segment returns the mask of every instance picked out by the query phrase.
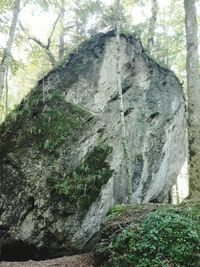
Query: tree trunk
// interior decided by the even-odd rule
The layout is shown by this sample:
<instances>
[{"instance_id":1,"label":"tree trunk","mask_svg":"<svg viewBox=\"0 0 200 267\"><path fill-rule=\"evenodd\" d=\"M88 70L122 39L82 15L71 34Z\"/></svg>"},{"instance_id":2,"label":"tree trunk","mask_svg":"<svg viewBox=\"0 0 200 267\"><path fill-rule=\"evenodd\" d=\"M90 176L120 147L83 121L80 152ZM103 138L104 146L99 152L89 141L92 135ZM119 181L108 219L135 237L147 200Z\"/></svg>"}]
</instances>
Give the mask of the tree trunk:
<instances>
[{"instance_id":1,"label":"tree trunk","mask_svg":"<svg viewBox=\"0 0 200 267\"><path fill-rule=\"evenodd\" d=\"M62 0L61 4L62 6L61 5L60 18L60 22L61 30L59 40L59 60L62 60L64 57L64 38L65 30L64 25L65 9L65 2L66 1Z\"/></svg>"},{"instance_id":2,"label":"tree trunk","mask_svg":"<svg viewBox=\"0 0 200 267\"><path fill-rule=\"evenodd\" d=\"M189 134L189 153L190 157L189 161L190 165L190 194L193 195L200 192L200 84L199 69L198 43L197 26L196 13L195 0L184 0L185 14L186 43L187 51L186 69L187 73L187 82L188 104L188 113L189 124L188 128Z\"/></svg>"},{"instance_id":3,"label":"tree trunk","mask_svg":"<svg viewBox=\"0 0 200 267\"><path fill-rule=\"evenodd\" d=\"M132 181L130 171L130 160L129 153L127 147L126 132L126 128L124 114L123 96L122 92L121 79L120 57L120 41L121 21L121 9L120 0L116 0L116 18L117 16L116 25L116 33L117 53L116 61L117 77L117 86L119 102L120 118L122 134L122 142L124 153L124 163L126 174L127 197L128 204L129 203L131 203L132 191Z\"/></svg>"},{"instance_id":4,"label":"tree trunk","mask_svg":"<svg viewBox=\"0 0 200 267\"><path fill-rule=\"evenodd\" d=\"M8 89L9 91L8 82L8 68L5 74L5 116L9 115L8 114Z\"/></svg>"},{"instance_id":5,"label":"tree trunk","mask_svg":"<svg viewBox=\"0 0 200 267\"><path fill-rule=\"evenodd\" d=\"M157 0L153 0L151 1L152 3L152 7L151 12L152 10L152 15L149 22L149 37L147 41L147 49L149 52L150 53L154 44L155 31L157 18L158 10L158 5Z\"/></svg>"},{"instance_id":6,"label":"tree trunk","mask_svg":"<svg viewBox=\"0 0 200 267\"><path fill-rule=\"evenodd\" d=\"M20 10L20 0L15 0L14 4L13 11L12 23L10 28L9 35L7 42L6 47L4 50L2 60L0 66L0 99L2 96L4 84L5 74L8 67L9 62L9 58L13 41L14 39L17 23Z\"/></svg>"}]
</instances>

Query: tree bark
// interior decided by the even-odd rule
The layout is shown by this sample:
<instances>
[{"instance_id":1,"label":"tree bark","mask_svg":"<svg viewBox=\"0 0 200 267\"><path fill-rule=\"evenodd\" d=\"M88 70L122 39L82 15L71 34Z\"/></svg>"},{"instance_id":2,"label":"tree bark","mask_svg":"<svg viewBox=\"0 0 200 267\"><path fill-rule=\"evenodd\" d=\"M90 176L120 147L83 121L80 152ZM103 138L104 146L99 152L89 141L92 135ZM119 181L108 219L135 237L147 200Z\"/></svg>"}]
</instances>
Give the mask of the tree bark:
<instances>
[{"instance_id":1,"label":"tree bark","mask_svg":"<svg viewBox=\"0 0 200 267\"><path fill-rule=\"evenodd\" d=\"M124 114L123 96L121 82L121 78L120 57L120 42L121 22L121 7L120 0L116 0L115 7L116 5L116 18L117 16L116 23L116 35L117 53L116 60L117 80L117 86L119 103L120 117L121 126L122 134L122 142L124 153L124 163L126 174L127 197L128 204L129 203L131 203L132 191L132 181L130 171L130 159L128 150L127 145L126 132L126 128Z\"/></svg>"},{"instance_id":2,"label":"tree bark","mask_svg":"<svg viewBox=\"0 0 200 267\"><path fill-rule=\"evenodd\" d=\"M6 46L4 50L2 59L0 65L0 99L1 99L3 91L5 75L8 67L9 62L9 58L15 34L16 30L17 22L18 22L18 18L20 11L20 0L15 0L13 8L13 14L12 21L9 33L9 35Z\"/></svg>"},{"instance_id":3,"label":"tree bark","mask_svg":"<svg viewBox=\"0 0 200 267\"><path fill-rule=\"evenodd\" d=\"M8 114L8 89L9 91L8 82L8 68L5 74L5 116L9 115Z\"/></svg>"},{"instance_id":4,"label":"tree bark","mask_svg":"<svg viewBox=\"0 0 200 267\"><path fill-rule=\"evenodd\" d=\"M64 25L65 9L65 2L66 1L62 0L61 4L60 17L60 22L61 30L59 38L59 60L62 60L64 57L64 38L65 30Z\"/></svg>"},{"instance_id":5,"label":"tree bark","mask_svg":"<svg viewBox=\"0 0 200 267\"><path fill-rule=\"evenodd\" d=\"M149 37L147 41L147 48L149 52L150 53L154 44L155 31L157 18L158 12L158 4L157 0L153 0L151 1L152 3L152 7L151 12L152 10L152 15L149 22Z\"/></svg>"},{"instance_id":6,"label":"tree bark","mask_svg":"<svg viewBox=\"0 0 200 267\"><path fill-rule=\"evenodd\" d=\"M200 85L199 66L198 43L197 24L196 13L195 0L184 0L185 16L186 43L187 51L186 67L187 75L187 83L188 105L188 115L189 123L188 127L189 137L189 150L190 176L190 194L195 195L200 193Z\"/></svg>"}]
</instances>

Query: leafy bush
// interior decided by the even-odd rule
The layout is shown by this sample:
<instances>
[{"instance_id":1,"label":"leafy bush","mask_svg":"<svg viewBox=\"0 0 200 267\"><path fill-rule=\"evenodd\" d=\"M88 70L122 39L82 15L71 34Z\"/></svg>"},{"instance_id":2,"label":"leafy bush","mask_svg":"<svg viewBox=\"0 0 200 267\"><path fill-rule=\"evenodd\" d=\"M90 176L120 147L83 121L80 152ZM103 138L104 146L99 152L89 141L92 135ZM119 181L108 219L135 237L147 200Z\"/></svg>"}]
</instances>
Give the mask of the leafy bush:
<instances>
[{"instance_id":1,"label":"leafy bush","mask_svg":"<svg viewBox=\"0 0 200 267\"><path fill-rule=\"evenodd\" d=\"M101 266L124 267L169 267L173 266L180 267L196 267L200 266L200 226L198 221L180 210L177 210L173 208L165 208L149 214L147 218L140 224L132 224L113 237L109 247L109 260Z\"/></svg>"}]
</instances>

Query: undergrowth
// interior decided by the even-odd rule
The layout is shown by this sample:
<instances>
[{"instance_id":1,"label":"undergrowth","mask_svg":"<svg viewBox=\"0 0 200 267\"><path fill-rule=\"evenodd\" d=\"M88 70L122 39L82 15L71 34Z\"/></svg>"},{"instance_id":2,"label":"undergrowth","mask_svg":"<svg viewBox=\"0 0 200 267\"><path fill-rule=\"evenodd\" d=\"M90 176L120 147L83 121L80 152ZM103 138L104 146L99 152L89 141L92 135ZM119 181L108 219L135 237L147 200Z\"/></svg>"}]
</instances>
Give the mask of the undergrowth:
<instances>
[{"instance_id":1,"label":"undergrowth","mask_svg":"<svg viewBox=\"0 0 200 267\"><path fill-rule=\"evenodd\" d=\"M183 210L170 207L165 207L149 214L145 220L138 224L130 224L112 237L108 246L108 257L105 262L97 266L110 267L192 267L196 267L200 266L200 225L199 216L188 210ZM98 248L101 254L101 247Z\"/></svg>"}]
</instances>

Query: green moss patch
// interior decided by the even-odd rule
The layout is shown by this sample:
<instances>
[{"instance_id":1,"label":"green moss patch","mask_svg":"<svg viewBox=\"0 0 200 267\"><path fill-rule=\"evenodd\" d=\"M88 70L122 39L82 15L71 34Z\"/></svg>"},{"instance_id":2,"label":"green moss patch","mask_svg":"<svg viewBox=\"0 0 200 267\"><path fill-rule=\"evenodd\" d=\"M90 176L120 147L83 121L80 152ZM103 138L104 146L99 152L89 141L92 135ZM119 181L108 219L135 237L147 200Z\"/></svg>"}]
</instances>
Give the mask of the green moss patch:
<instances>
[{"instance_id":1,"label":"green moss patch","mask_svg":"<svg viewBox=\"0 0 200 267\"><path fill-rule=\"evenodd\" d=\"M88 209L90 205L94 202L99 195L101 188L108 180L111 176L113 172L110 168L109 164L106 161L107 156L112 152L112 148L105 144L99 144L88 154L84 162L78 167L70 174L66 176L61 179L50 179L49 184L52 190L53 196L58 195L62 198L67 202L67 207L69 211L74 212L74 210L84 211Z\"/></svg>"},{"instance_id":2,"label":"green moss patch","mask_svg":"<svg viewBox=\"0 0 200 267\"><path fill-rule=\"evenodd\" d=\"M77 134L83 127L83 120L87 113L80 108L69 103L66 103L61 93L54 93L48 101L46 101L39 116L36 114L30 122L26 131L26 135L27 139L32 139L38 147L44 150L51 152L55 151L57 147L61 145L65 142L70 140L77 135Z\"/></svg>"},{"instance_id":3,"label":"green moss patch","mask_svg":"<svg viewBox=\"0 0 200 267\"><path fill-rule=\"evenodd\" d=\"M55 152L57 148L65 142L69 142L75 139L85 127L84 121L90 116L86 111L72 104L66 102L61 91L55 90L47 99L43 100L42 93L38 91L34 91L18 108L6 121L2 127L3 131L4 139L18 146L35 146L43 152Z\"/></svg>"},{"instance_id":4,"label":"green moss patch","mask_svg":"<svg viewBox=\"0 0 200 267\"><path fill-rule=\"evenodd\" d=\"M138 205L134 207L127 206L127 208L123 205L120 212L117 206L117 214L115 211L108 215L108 219L100 232L100 236L95 255L96 266L113 267L169 267L173 266L180 267L200 266L200 211L197 207L193 210L194 205L188 204L184 204L180 206L161 205L155 206L153 211L153 205ZM141 212L139 216L139 209ZM132 215L133 220L130 219Z\"/></svg>"}]
</instances>

